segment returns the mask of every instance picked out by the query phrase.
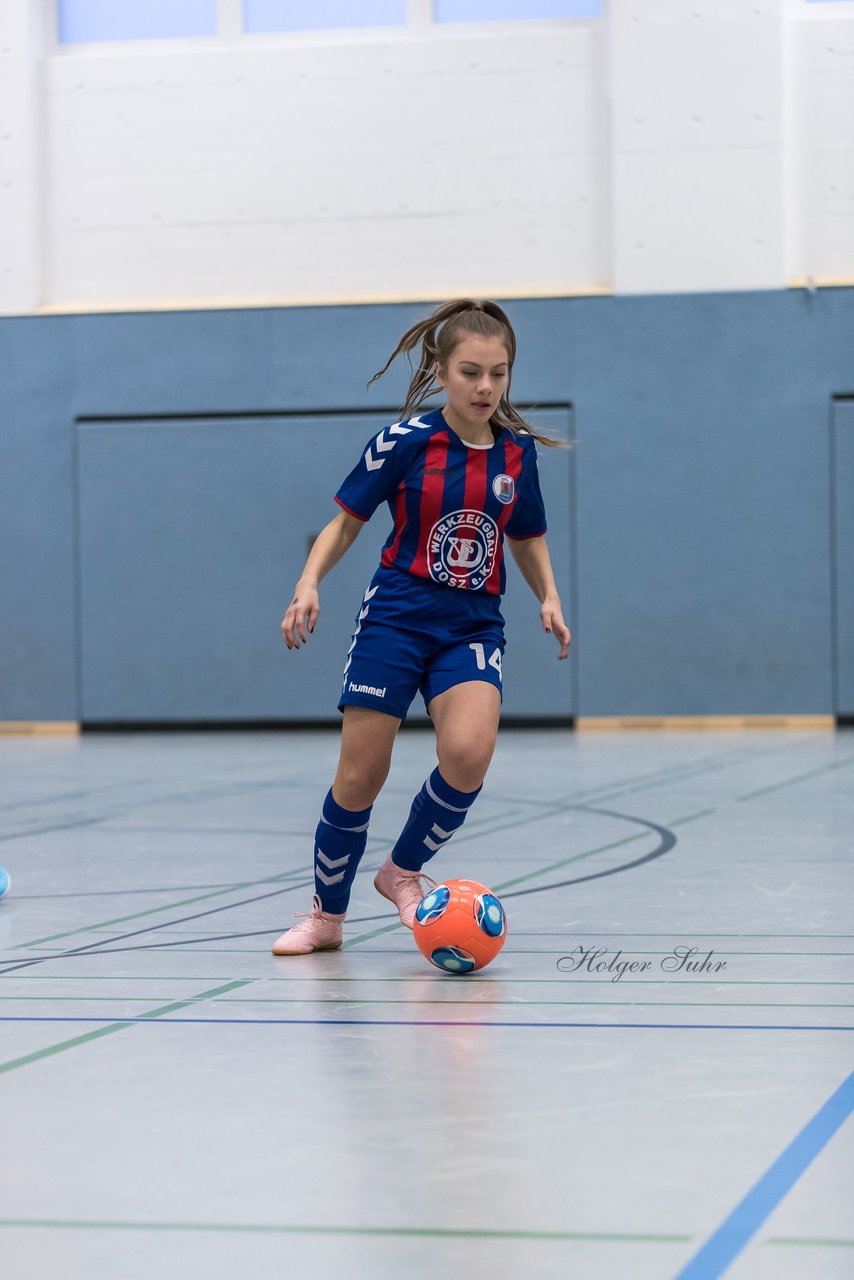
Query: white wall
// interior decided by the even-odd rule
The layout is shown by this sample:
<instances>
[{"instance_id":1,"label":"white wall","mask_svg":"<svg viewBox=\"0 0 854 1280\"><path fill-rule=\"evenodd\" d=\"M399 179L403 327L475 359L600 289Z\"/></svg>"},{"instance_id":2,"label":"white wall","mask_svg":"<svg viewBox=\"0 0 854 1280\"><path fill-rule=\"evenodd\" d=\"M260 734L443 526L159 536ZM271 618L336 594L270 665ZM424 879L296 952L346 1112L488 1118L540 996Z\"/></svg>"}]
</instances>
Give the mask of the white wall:
<instances>
[{"instance_id":1,"label":"white wall","mask_svg":"<svg viewBox=\"0 0 854 1280\"><path fill-rule=\"evenodd\" d=\"M461 293L565 292L607 282L609 266L607 128L601 27L585 24L453 38L268 42L252 47L54 57L48 66L46 112L50 182L47 227L49 297L54 302L269 300L435 297Z\"/></svg>"},{"instance_id":2,"label":"white wall","mask_svg":"<svg viewBox=\"0 0 854 1280\"><path fill-rule=\"evenodd\" d=\"M0 22L0 313L78 308L215 305L607 292L631 293L781 287L794 278L854 283L854 2L822 6L795 0L609 0L607 20L519 24L57 48L42 36L42 60L32 40L53 0L1 0Z\"/></svg>"},{"instance_id":3,"label":"white wall","mask_svg":"<svg viewBox=\"0 0 854 1280\"><path fill-rule=\"evenodd\" d=\"M821 18L793 23L789 29L789 62L792 100L799 108L792 116L790 197L791 221L787 267L788 278L805 278L820 285L843 281L854 284L854 2L811 7L821 11Z\"/></svg>"},{"instance_id":4,"label":"white wall","mask_svg":"<svg viewBox=\"0 0 854 1280\"><path fill-rule=\"evenodd\" d=\"M779 0L613 0L611 7L611 83L614 108L612 141L614 216L613 280L618 293L638 293L780 287L784 280L783 127L782 21Z\"/></svg>"},{"instance_id":5,"label":"white wall","mask_svg":"<svg viewBox=\"0 0 854 1280\"><path fill-rule=\"evenodd\" d=\"M42 221L44 190L41 180L43 126L42 121L43 100L40 83L45 36L40 6L13 0L0 0L0 312L28 312L45 297L41 278L43 254Z\"/></svg>"}]
</instances>

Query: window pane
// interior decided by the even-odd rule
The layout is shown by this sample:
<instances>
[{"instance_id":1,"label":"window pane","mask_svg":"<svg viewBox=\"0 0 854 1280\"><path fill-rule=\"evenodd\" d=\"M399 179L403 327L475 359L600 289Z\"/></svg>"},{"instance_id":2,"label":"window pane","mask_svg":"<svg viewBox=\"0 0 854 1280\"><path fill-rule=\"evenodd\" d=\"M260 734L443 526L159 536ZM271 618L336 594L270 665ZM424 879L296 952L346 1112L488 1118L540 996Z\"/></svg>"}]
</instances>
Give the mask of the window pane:
<instances>
[{"instance_id":1,"label":"window pane","mask_svg":"<svg viewBox=\"0 0 854 1280\"><path fill-rule=\"evenodd\" d=\"M59 38L61 43L74 43L196 36L212 36L216 34L216 0L58 0Z\"/></svg>"},{"instance_id":2,"label":"window pane","mask_svg":"<svg viewBox=\"0 0 854 1280\"><path fill-rule=\"evenodd\" d=\"M244 30L249 33L406 25L406 0L359 0L358 4L350 0L312 0L311 4L303 0L244 0Z\"/></svg>"},{"instance_id":3,"label":"window pane","mask_svg":"<svg viewBox=\"0 0 854 1280\"><path fill-rule=\"evenodd\" d=\"M434 22L441 23L515 20L530 20L599 17L602 11L602 0L434 0Z\"/></svg>"}]
</instances>

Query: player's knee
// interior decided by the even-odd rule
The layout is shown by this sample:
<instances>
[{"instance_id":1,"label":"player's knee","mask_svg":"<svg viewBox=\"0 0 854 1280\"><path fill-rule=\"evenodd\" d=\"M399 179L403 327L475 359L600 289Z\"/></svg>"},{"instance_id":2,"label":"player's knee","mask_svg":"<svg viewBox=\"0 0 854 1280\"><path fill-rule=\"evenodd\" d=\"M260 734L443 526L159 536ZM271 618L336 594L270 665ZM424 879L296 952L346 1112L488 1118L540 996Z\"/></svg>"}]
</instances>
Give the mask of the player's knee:
<instances>
[{"instance_id":1,"label":"player's knee","mask_svg":"<svg viewBox=\"0 0 854 1280\"><path fill-rule=\"evenodd\" d=\"M340 766L333 784L333 797L338 804L351 811L360 811L372 805L382 788L388 775L388 765L384 763L356 762L352 764Z\"/></svg>"},{"instance_id":2,"label":"player's knee","mask_svg":"<svg viewBox=\"0 0 854 1280\"><path fill-rule=\"evenodd\" d=\"M493 751L493 744L463 740L445 745L439 752L439 765L441 774L450 785L463 792L471 792L477 790L482 784L489 766Z\"/></svg>"}]
</instances>

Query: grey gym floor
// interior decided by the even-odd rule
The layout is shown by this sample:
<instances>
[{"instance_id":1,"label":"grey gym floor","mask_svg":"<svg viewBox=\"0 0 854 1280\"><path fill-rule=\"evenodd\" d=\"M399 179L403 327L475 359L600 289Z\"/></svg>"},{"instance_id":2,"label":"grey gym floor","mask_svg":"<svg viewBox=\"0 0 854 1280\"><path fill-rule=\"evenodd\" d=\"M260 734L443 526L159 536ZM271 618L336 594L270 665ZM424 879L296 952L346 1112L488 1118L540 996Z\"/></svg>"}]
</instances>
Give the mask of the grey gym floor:
<instances>
[{"instance_id":1,"label":"grey gym floor","mask_svg":"<svg viewBox=\"0 0 854 1280\"><path fill-rule=\"evenodd\" d=\"M391 776L377 804L341 952L277 960L269 945L311 902L310 845L320 803L336 767L335 732L145 734L1 740L0 860L14 880L0 907L2 1142L0 1265L5 1280L303 1276L439 1278L464 1272L505 1279L659 1280L854 1277L854 983L851 851L854 837L854 732L600 733L504 730L477 808L430 872L482 880L503 896L510 924L506 948L488 969L463 979L432 970L371 882L434 759L432 734L414 727L399 734ZM694 970L674 968L676 948L693 948ZM644 970L595 969L602 962L648 964Z\"/></svg>"}]
</instances>

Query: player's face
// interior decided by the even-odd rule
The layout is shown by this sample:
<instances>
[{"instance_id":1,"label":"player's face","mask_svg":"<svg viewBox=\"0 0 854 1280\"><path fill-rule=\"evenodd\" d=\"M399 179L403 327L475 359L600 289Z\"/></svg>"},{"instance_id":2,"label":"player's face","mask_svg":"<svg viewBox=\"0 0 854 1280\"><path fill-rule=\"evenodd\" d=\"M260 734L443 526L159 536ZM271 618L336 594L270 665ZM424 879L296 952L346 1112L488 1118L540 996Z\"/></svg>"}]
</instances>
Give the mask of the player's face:
<instances>
[{"instance_id":1,"label":"player's face","mask_svg":"<svg viewBox=\"0 0 854 1280\"><path fill-rule=\"evenodd\" d=\"M448 360L447 366L437 366L437 377L447 394L449 415L452 425L454 418L477 434L483 434L488 422L506 391L509 378L509 363L507 349L500 338L465 335L457 345Z\"/></svg>"}]
</instances>

